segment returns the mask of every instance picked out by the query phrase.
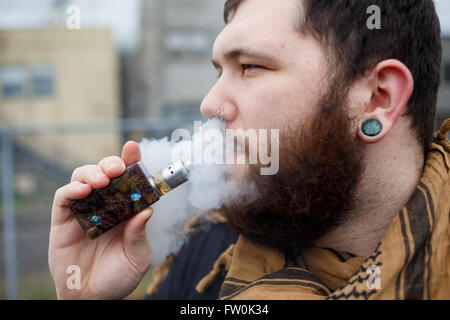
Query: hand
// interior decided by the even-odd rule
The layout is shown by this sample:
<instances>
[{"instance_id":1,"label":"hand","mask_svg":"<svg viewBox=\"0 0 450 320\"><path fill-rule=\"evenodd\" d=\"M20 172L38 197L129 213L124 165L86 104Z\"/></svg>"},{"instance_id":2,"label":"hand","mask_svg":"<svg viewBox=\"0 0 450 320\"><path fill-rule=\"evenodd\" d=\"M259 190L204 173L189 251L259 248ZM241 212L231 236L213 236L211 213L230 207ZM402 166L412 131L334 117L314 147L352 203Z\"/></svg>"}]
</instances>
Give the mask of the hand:
<instances>
[{"instance_id":1,"label":"hand","mask_svg":"<svg viewBox=\"0 0 450 320\"><path fill-rule=\"evenodd\" d=\"M140 147L134 142L127 142L123 148L122 157L107 157L100 161L98 165L88 165L78 168L73 172L71 182L57 190L53 201L51 223L49 247L49 266L56 288L58 299L121 299L130 294L138 285L146 273L152 262L152 256L145 232L145 225L153 213L152 209L148 208L94 240L89 240L68 206L71 201L87 197L93 189L99 189L109 185L110 179L120 176L128 166L141 160ZM81 273L81 289L69 288L66 283L71 274L66 273L67 268L72 265L79 266Z\"/></svg>"}]
</instances>

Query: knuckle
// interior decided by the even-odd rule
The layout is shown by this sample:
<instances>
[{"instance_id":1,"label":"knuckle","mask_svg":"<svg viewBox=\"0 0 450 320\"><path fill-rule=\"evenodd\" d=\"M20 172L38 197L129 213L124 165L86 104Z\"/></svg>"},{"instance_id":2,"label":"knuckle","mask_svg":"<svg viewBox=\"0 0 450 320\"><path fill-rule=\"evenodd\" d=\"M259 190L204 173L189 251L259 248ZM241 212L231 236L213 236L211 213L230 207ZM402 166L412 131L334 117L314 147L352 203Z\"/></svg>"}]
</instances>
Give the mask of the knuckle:
<instances>
[{"instance_id":1,"label":"knuckle","mask_svg":"<svg viewBox=\"0 0 450 320\"><path fill-rule=\"evenodd\" d=\"M55 193L54 198L58 199L63 197L64 192L64 188L66 187L61 187L59 188L55 191Z\"/></svg>"},{"instance_id":2,"label":"knuckle","mask_svg":"<svg viewBox=\"0 0 450 320\"><path fill-rule=\"evenodd\" d=\"M67 198L69 193L70 193L71 189L70 187L75 185L76 184L72 182L59 188L55 191L54 200L57 203L62 203Z\"/></svg>"},{"instance_id":3,"label":"knuckle","mask_svg":"<svg viewBox=\"0 0 450 320\"><path fill-rule=\"evenodd\" d=\"M86 166L79 167L77 168L73 171L71 180L72 182L77 181L82 181L88 176L88 172L92 171L98 166L94 165L84 165Z\"/></svg>"},{"instance_id":4,"label":"knuckle","mask_svg":"<svg viewBox=\"0 0 450 320\"><path fill-rule=\"evenodd\" d=\"M71 181L72 181L77 177L78 177L81 170L81 167L76 168L73 172L71 177Z\"/></svg>"},{"instance_id":5,"label":"knuckle","mask_svg":"<svg viewBox=\"0 0 450 320\"><path fill-rule=\"evenodd\" d=\"M109 156L111 157L107 157L101 160L98 165L103 169L107 169L108 167L111 163L118 163L123 165L124 164L123 160L119 157L117 156Z\"/></svg>"}]
</instances>

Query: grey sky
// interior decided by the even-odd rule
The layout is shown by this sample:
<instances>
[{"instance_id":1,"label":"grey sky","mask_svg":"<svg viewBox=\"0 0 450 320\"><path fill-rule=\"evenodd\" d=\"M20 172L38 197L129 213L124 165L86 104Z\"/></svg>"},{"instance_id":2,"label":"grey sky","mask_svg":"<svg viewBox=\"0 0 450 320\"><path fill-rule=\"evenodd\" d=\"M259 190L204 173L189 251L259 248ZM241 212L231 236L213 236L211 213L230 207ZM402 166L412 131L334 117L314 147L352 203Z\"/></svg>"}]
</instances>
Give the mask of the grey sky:
<instances>
[{"instance_id":1,"label":"grey sky","mask_svg":"<svg viewBox=\"0 0 450 320\"><path fill-rule=\"evenodd\" d=\"M139 38L139 28L140 18L139 14L140 0L71 0L67 1L61 0L2 0L0 3L0 29L25 28L37 28L51 24L52 22L64 26L68 15L65 10L69 5L74 4L80 6L81 16L81 28L87 28L91 27L96 28L100 27L111 29L116 43L121 50L128 50L134 48ZM60 3L60 10L54 10L53 3Z\"/></svg>"},{"instance_id":2,"label":"grey sky","mask_svg":"<svg viewBox=\"0 0 450 320\"><path fill-rule=\"evenodd\" d=\"M0 29L23 28L32 28L41 27L46 25L55 20L64 26L67 15L64 9L70 4L76 4L80 6L82 27L105 27L111 29L115 40L120 49L125 50L133 49L137 44L139 37L140 2L145 0L53 0L2 0L0 3ZM445 35L450 36L450 0L435 0L436 5L441 22L442 31ZM57 3L61 3L61 10L58 12L52 9L52 3ZM216 1L225 1L223 0L213 0Z\"/></svg>"},{"instance_id":3,"label":"grey sky","mask_svg":"<svg viewBox=\"0 0 450 320\"><path fill-rule=\"evenodd\" d=\"M445 35L450 36L450 0L435 0L436 6L441 23L441 27L442 31Z\"/></svg>"}]
</instances>

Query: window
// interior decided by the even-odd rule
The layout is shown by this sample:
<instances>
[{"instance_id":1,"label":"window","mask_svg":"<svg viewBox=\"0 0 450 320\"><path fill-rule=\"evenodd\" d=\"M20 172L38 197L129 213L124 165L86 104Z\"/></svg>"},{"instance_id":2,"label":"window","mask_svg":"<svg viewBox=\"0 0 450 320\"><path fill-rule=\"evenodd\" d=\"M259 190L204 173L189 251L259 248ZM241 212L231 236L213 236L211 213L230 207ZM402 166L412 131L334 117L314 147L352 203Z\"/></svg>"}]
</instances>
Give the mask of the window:
<instances>
[{"instance_id":1,"label":"window","mask_svg":"<svg viewBox=\"0 0 450 320\"><path fill-rule=\"evenodd\" d=\"M31 68L32 86L33 91L33 95L38 96L49 96L53 95L53 91L54 71L52 65L36 65Z\"/></svg>"},{"instance_id":2,"label":"window","mask_svg":"<svg viewBox=\"0 0 450 320\"><path fill-rule=\"evenodd\" d=\"M209 39L206 35L199 32L170 32L166 38L166 48L171 51L180 51L201 52L208 52L209 47L210 43Z\"/></svg>"},{"instance_id":3,"label":"window","mask_svg":"<svg viewBox=\"0 0 450 320\"><path fill-rule=\"evenodd\" d=\"M177 60L184 59L195 59L207 57L209 53L211 44L208 34L202 31L186 30L173 30L169 31L165 37L164 42L165 49L171 59Z\"/></svg>"},{"instance_id":4,"label":"window","mask_svg":"<svg viewBox=\"0 0 450 320\"><path fill-rule=\"evenodd\" d=\"M1 95L5 98L42 97L52 96L54 93L54 68L52 65L42 64L35 64L37 65L25 66L12 66L14 65L0 67L0 77Z\"/></svg>"},{"instance_id":5,"label":"window","mask_svg":"<svg viewBox=\"0 0 450 320\"><path fill-rule=\"evenodd\" d=\"M9 98L16 98L25 95L26 77L27 79L26 73L26 69L22 67L18 66L6 66L0 68L0 74L1 90L2 96Z\"/></svg>"}]
</instances>

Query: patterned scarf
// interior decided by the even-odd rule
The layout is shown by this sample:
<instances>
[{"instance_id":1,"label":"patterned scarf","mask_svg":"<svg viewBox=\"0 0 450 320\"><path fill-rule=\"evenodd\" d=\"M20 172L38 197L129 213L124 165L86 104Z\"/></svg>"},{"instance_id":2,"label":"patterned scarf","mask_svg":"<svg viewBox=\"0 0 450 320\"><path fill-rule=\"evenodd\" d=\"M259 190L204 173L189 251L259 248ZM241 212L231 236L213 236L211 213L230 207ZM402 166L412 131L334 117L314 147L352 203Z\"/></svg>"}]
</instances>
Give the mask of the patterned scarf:
<instances>
[{"instance_id":1,"label":"patterned scarf","mask_svg":"<svg viewBox=\"0 0 450 320\"><path fill-rule=\"evenodd\" d=\"M447 119L439 132L435 134L427 157L423 176L412 197L392 221L386 233L373 254L367 258L360 257L327 249L314 247L303 251L300 264L294 265L287 263L283 254L273 249L259 245L242 236L219 259L222 265L227 265L228 272L219 296L220 299L376 299L450 299L450 227L449 223L450 207L450 142L446 139L450 128L450 119Z\"/></svg>"}]
</instances>

